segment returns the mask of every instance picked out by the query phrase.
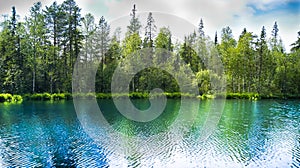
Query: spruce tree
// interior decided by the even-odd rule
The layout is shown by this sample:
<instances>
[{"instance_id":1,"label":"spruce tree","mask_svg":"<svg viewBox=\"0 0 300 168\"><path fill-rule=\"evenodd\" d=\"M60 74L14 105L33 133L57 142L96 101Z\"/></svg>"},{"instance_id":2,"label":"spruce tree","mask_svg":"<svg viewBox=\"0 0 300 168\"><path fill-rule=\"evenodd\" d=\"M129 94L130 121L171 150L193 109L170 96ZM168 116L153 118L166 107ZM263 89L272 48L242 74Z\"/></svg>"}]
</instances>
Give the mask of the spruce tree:
<instances>
[{"instance_id":1,"label":"spruce tree","mask_svg":"<svg viewBox=\"0 0 300 168\"><path fill-rule=\"evenodd\" d=\"M218 44L218 40L217 31L215 33L215 37L214 44L217 45Z\"/></svg>"},{"instance_id":2,"label":"spruce tree","mask_svg":"<svg viewBox=\"0 0 300 168\"><path fill-rule=\"evenodd\" d=\"M298 31L298 34L297 41L290 45L292 46L291 51L294 52L295 52L300 49L300 31Z\"/></svg>"},{"instance_id":3,"label":"spruce tree","mask_svg":"<svg viewBox=\"0 0 300 168\"><path fill-rule=\"evenodd\" d=\"M153 41L155 34L154 34L156 31L156 27L154 19L151 12L150 12L147 19L147 24L145 28L145 35L144 42L143 46L146 47L154 47Z\"/></svg>"},{"instance_id":4,"label":"spruce tree","mask_svg":"<svg viewBox=\"0 0 300 168\"><path fill-rule=\"evenodd\" d=\"M141 26L141 24L137 16L136 17L137 8L136 10L136 5L134 4L132 11L133 12L129 15L131 16L130 24L131 25L127 26L128 32L126 32L130 35L135 33L139 34Z\"/></svg>"},{"instance_id":5,"label":"spruce tree","mask_svg":"<svg viewBox=\"0 0 300 168\"><path fill-rule=\"evenodd\" d=\"M110 36L109 38L110 31L110 27L109 25L103 16L102 16L99 21L99 23L96 32L96 48L99 49L99 53L97 53L98 59L98 61L99 59L101 64L99 69L100 71L98 74L97 79L102 81L96 81L100 87L100 92L104 92L104 87L105 89L104 82L104 71L106 60L107 52L109 48L110 44ZM100 75L102 76L99 76Z\"/></svg>"},{"instance_id":6,"label":"spruce tree","mask_svg":"<svg viewBox=\"0 0 300 168\"><path fill-rule=\"evenodd\" d=\"M198 32L200 37L203 38L205 37L205 34L203 28L204 30L204 26L202 18L201 17L200 22L198 28Z\"/></svg>"}]
</instances>

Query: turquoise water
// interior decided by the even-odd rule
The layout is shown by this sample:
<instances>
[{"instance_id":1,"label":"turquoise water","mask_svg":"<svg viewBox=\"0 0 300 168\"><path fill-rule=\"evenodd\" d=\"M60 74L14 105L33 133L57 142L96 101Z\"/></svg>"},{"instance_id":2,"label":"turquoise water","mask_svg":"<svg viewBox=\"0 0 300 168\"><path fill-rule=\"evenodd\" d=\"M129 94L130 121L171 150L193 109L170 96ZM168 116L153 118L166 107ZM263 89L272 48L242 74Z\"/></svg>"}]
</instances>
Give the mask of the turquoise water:
<instances>
[{"instance_id":1,"label":"turquoise water","mask_svg":"<svg viewBox=\"0 0 300 168\"><path fill-rule=\"evenodd\" d=\"M201 139L204 130L202 129L211 108L211 101L201 101L199 110L192 123L188 123L189 127L184 126L172 127L179 115L181 104L180 100L168 100L165 110L157 119L146 123L131 121L118 112L114 105L112 100L102 100L98 103L108 125L92 125L95 134L92 135L90 131L82 125L83 121L79 120L72 101L48 102L24 102L20 104L0 104L0 167L300 167L300 100L262 100L253 102L246 100L226 100L223 112L217 126L209 137ZM147 100L132 100L138 109L147 109L150 105ZM198 100L189 100L190 106L196 106ZM164 135L153 138L157 135ZM90 107L87 102L86 107ZM182 125L187 124L182 121Z\"/></svg>"}]
</instances>

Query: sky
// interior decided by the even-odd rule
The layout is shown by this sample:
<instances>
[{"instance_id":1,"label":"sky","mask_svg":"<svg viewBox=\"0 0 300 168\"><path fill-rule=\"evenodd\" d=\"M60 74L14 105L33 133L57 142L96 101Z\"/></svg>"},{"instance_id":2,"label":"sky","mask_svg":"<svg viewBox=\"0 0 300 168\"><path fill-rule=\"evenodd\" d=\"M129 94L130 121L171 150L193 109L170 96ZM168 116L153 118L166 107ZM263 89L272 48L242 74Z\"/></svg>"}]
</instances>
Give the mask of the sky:
<instances>
[{"instance_id":1,"label":"sky","mask_svg":"<svg viewBox=\"0 0 300 168\"><path fill-rule=\"evenodd\" d=\"M229 26L233 31L234 36L237 40L244 28L253 33L259 35L262 27L265 26L268 38L270 38L273 25L276 20L279 28L279 34L288 53L290 49L290 44L294 43L297 39L297 32L300 31L300 0L75 0L76 2L82 10L82 14L91 13L97 18L103 16L110 21L130 14L133 4L136 4L138 13L149 12L159 12L166 13L177 16L188 21L196 27L199 23L201 17L204 22L204 32L213 39L216 31L220 38L220 34L223 27ZM39 0L0 0L0 14L10 14L11 7L15 6L18 14L21 16L28 15L30 7ZM44 6L48 6L54 2L49 0L40 0ZM144 28L146 20L141 15L140 19ZM58 4L64 0L57 0Z\"/></svg>"}]
</instances>

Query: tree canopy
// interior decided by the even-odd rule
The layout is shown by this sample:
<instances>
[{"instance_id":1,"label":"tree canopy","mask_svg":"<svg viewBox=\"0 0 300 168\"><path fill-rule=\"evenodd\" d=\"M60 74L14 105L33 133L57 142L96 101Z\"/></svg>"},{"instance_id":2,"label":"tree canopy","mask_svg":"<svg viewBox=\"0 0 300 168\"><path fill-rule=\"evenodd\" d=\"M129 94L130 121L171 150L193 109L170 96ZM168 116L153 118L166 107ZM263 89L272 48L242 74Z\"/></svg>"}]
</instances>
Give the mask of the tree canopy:
<instances>
[{"instance_id":1,"label":"tree canopy","mask_svg":"<svg viewBox=\"0 0 300 168\"><path fill-rule=\"evenodd\" d=\"M18 20L16 8L12 6L12 13L1 23L0 40L0 92L16 94L37 93L48 92L52 93L71 92L72 88L71 83L75 61L79 56L83 63L97 59L100 63L96 77L96 92L110 93L111 78L118 63L131 54L145 48L151 48L153 61L161 61L161 48L178 57L167 61L170 69L180 69L177 59L182 59L195 75L195 82L198 83L200 94L213 93L214 89L211 85L212 80L222 81L225 77L227 81L227 91L236 93L255 92L262 94L300 94L300 78L299 74L300 60L300 31L294 34L299 38L292 45L291 53L287 53L284 48L280 36L280 26L275 20L273 28L270 32L263 26L259 35L250 32L245 28L238 39L234 39L232 31L229 26L222 29L218 39L217 31L213 40L204 33L205 24L201 18L197 31L191 32L186 32L186 37L182 43L172 41L172 33L169 27L156 28L154 15L150 12L144 26L144 33L137 11L137 6L133 6L124 39L120 39L121 29L111 30L108 22L103 15L98 22L92 14L81 15L81 10L74 0L66 0L60 4L55 2L44 8L41 2L34 3L24 21ZM148 92L156 86L162 87L169 92L178 92L178 86L175 80L166 72L154 68L146 69L134 76L130 87L131 91ZM224 67L225 74L220 74L217 69L218 63L211 55L217 55Z\"/></svg>"}]
</instances>

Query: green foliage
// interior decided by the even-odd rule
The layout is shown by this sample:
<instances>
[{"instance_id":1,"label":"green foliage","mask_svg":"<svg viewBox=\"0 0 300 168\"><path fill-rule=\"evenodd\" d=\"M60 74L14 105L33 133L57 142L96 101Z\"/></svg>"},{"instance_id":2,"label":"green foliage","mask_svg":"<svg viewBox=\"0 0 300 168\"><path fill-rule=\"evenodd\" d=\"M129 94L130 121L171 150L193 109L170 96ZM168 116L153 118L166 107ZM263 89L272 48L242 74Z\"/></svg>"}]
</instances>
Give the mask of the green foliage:
<instances>
[{"instance_id":1,"label":"green foliage","mask_svg":"<svg viewBox=\"0 0 300 168\"><path fill-rule=\"evenodd\" d=\"M197 98L202 100L211 99L215 99L215 96L210 94L202 94L201 96L197 96Z\"/></svg>"},{"instance_id":2,"label":"green foliage","mask_svg":"<svg viewBox=\"0 0 300 168\"><path fill-rule=\"evenodd\" d=\"M51 100L51 96L52 97L49 93L35 93L37 94L33 94L29 96L29 99L32 100L40 100L44 101Z\"/></svg>"},{"instance_id":3,"label":"green foliage","mask_svg":"<svg viewBox=\"0 0 300 168\"><path fill-rule=\"evenodd\" d=\"M156 39L155 40L155 46L156 48L165 49L169 51L172 51L173 49L173 47L171 39L172 35L170 30L169 29L169 28L164 27L162 28L161 28L159 33Z\"/></svg>"},{"instance_id":4,"label":"green foliage","mask_svg":"<svg viewBox=\"0 0 300 168\"><path fill-rule=\"evenodd\" d=\"M150 47L154 47L153 41L154 37L154 33L155 33L157 27L156 26L154 23L155 23L154 19L151 12L150 11L147 19L147 24L145 28L145 37L143 43L143 47L145 48Z\"/></svg>"},{"instance_id":5,"label":"green foliage","mask_svg":"<svg viewBox=\"0 0 300 168\"><path fill-rule=\"evenodd\" d=\"M12 96L11 94L0 94L0 102L11 102L13 97Z\"/></svg>"},{"instance_id":6,"label":"green foliage","mask_svg":"<svg viewBox=\"0 0 300 168\"><path fill-rule=\"evenodd\" d=\"M133 92L128 94L126 93L116 93L112 95L110 94L98 93L97 95L97 99L109 99L113 97L117 98L121 98L128 97L132 99L142 99L153 98L157 97L166 96L168 98L173 99L177 99L182 97L185 98L196 98L196 95L195 95L188 93L182 93L178 92L170 93L165 92L163 93L156 93L151 95L151 97L149 93L135 92Z\"/></svg>"},{"instance_id":7,"label":"green foliage","mask_svg":"<svg viewBox=\"0 0 300 168\"><path fill-rule=\"evenodd\" d=\"M201 61L201 59L198 55L196 51L194 50L193 49L188 42L185 42L181 47L179 53L181 57L185 62L185 63L189 65L193 72L197 73L198 71L204 67Z\"/></svg>"},{"instance_id":8,"label":"green foliage","mask_svg":"<svg viewBox=\"0 0 300 168\"><path fill-rule=\"evenodd\" d=\"M98 93L97 95L96 93L96 98L99 99L108 99L112 98L112 95L108 93Z\"/></svg>"},{"instance_id":9,"label":"green foliage","mask_svg":"<svg viewBox=\"0 0 300 168\"><path fill-rule=\"evenodd\" d=\"M68 93L56 93L52 94L48 93L37 93L33 94L24 94L23 97L25 100L42 101L47 101L54 100L52 101L65 100L71 100L72 98L72 94Z\"/></svg>"},{"instance_id":10,"label":"green foliage","mask_svg":"<svg viewBox=\"0 0 300 168\"><path fill-rule=\"evenodd\" d=\"M13 95L12 100L15 102L22 102L23 100L22 96L18 95Z\"/></svg>"},{"instance_id":11,"label":"green foliage","mask_svg":"<svg viewBox=\"0 0 300 168\"><path fill-rule=\"evenodd\" d=\"M71 100L72 98L72 94L68 93L53 93L55 94L51 94L51 100Z\"/></svg>"},{"instance_id":12,"label":"green foliage","mask_svg":"<svg viewBox=\"0 0 300 168\"><path fill-rule=\"evenodd\" d=\"M226 97L224 93L216 93L220 89L218 85L224 82L226 77L227 84L226 89L230 93L226 95L227 98L238 98L255 100L259 98L298 98L300 93L300 54L299 31L297 40L292 45L291 53L285 52L279 32L279 25L275 21L269 41L267 37L268 32L263 25L260 35L258 36L244 29L238 40L234 39L230 27L222 28L221 40L218 45L217 33L213 42L204 32L204 24L201 18L198 32L189 32L183 43L177 42L173 45L171 28L161 27L157 35L152 12L148 15L145 36L142 42L140 34L141 24L136 13L137 9L134 4L125 39L120 39L120 28L111 36L109 23L102 16L97 25L93 16L89 13L82 19L81 10L74 0L66 0L60 4L54 2L43 10L40 2L35 3L30 9L30 13L23 22L18 17L16 8L12 8L11 16L1 24L0 39L0 87L2 93L11 93L14 97L7 94L1 94L0 101L21 101L23 98L14 94L22 94L24 99L35 100L69 100L74 97L106 99L111 97L111 82L114 71L122 59L140 50L151 47L151 62L164 64L167 70L163 71L157 68L148 68L135 75L129 86L130 94L119 94L113 95L121 98L127 96L131 98L149 98L149 92L154 88L162 88L168 98L194 97L198 95L179 93L180 89L177 80L167 72L175 72L175 76L188 77L184 69L188 68L192 70L195 75L193 83L198 85L201 99L219 98ZM81 58L79 66L87 65L92 61L97 60L100 65L96 75L95 91L99 94L92 93L71 95L72 87L71 80L75 62L77 58ZM142 64L138 55L131 61L137 65ZM173 56L165 61L165 54ZM129 65L124 68L129 71L131 70ZM220 67L219 57L223 61ZM186 64L180 63L181 58ZM84 81L91 80L83 77ZM87 88L84 92L91 92ZM162 94L156 94L155 96L162 96ZM184 81L184 85L190 84ZM221 72L224 67L225 73Z\"/></svg>"},{"instance_id":13,"label":"green foliage","mask_svg":"<svg viewBox=\"0 0 300 168\"><path fill-rule=\"evenodd\" d=\"M61 93L57 93L59 94L52 94L51 97L52 100L61 100L66 99L65 94Z\"/></svg>"},{"instance_id":14,"label":"green foliage","mask_svg":"<svg viewBox=\"0 0 300 168\"><path fill-rule=\"evenodd\" d=\"M140 50L141 48L142 41L140 36L138 35L140 34L134 33L133 34L126 37L123 43L123 56L125 57L129 55L130 54L134 53L136 51Z\"/></svg>"},{"instance_id":15,"label":"green foliage","mask_svg":"<svg viewBox=\"0 0 300 168\"><path fill-rule=\"evenodd\" d=\"M198 83L199 89L199 93L200 95L207 94L213 94L217 93L218 90L220 90L219 86L222 82L222 77L215 73L210 70L200 70L196 75L196 82Z\"/></svg>"},{"instance_id":16,"label":"green foliage","mask_svg":"<svg viewBox=\"0 0 300 168\"><path fill-rule=\"evenodd\" d=\"M136 10L137 12L136 5L134 4L131 15L132 17L130 21L130 25L128 27L127 25L128 32L126 33L131 34L135 34L133 33L139 34L140 28L141 28L141 24L137 16L136 15Z\"/></svg>"},{"instance_id":17,"label":"green foliage","mask_svg":"<svg viewBox=\"0 0 300 168\"><path fill-rule=\"evenodd\" d=\"M227 99L243 99L256 100L260 98L259 94L257 93L227 93L226 96Z\"/></svg>"},{"instance_id":18,"label":"green foliage","mask_svg":"<svg viewBox=\"0 0 300 168\"><path fill-rule=\"evenodd\" d=\"M292 52L296 52L300 50L300 31L298 31L298 35L297 40L295 43L291 44L292 48L291 49Z\"/></svg>"},{"instance_id":19,"label":"green foliage","mask_svg":"<svg viewBox=\"0 0 300 168\"><path fill-rule=\"evenodd\" d=\"M7 102L22 102L23 98L22 100L22 96L18 95L4 94L0 94L0 103Z\"/></svg>"}]
</instances>

